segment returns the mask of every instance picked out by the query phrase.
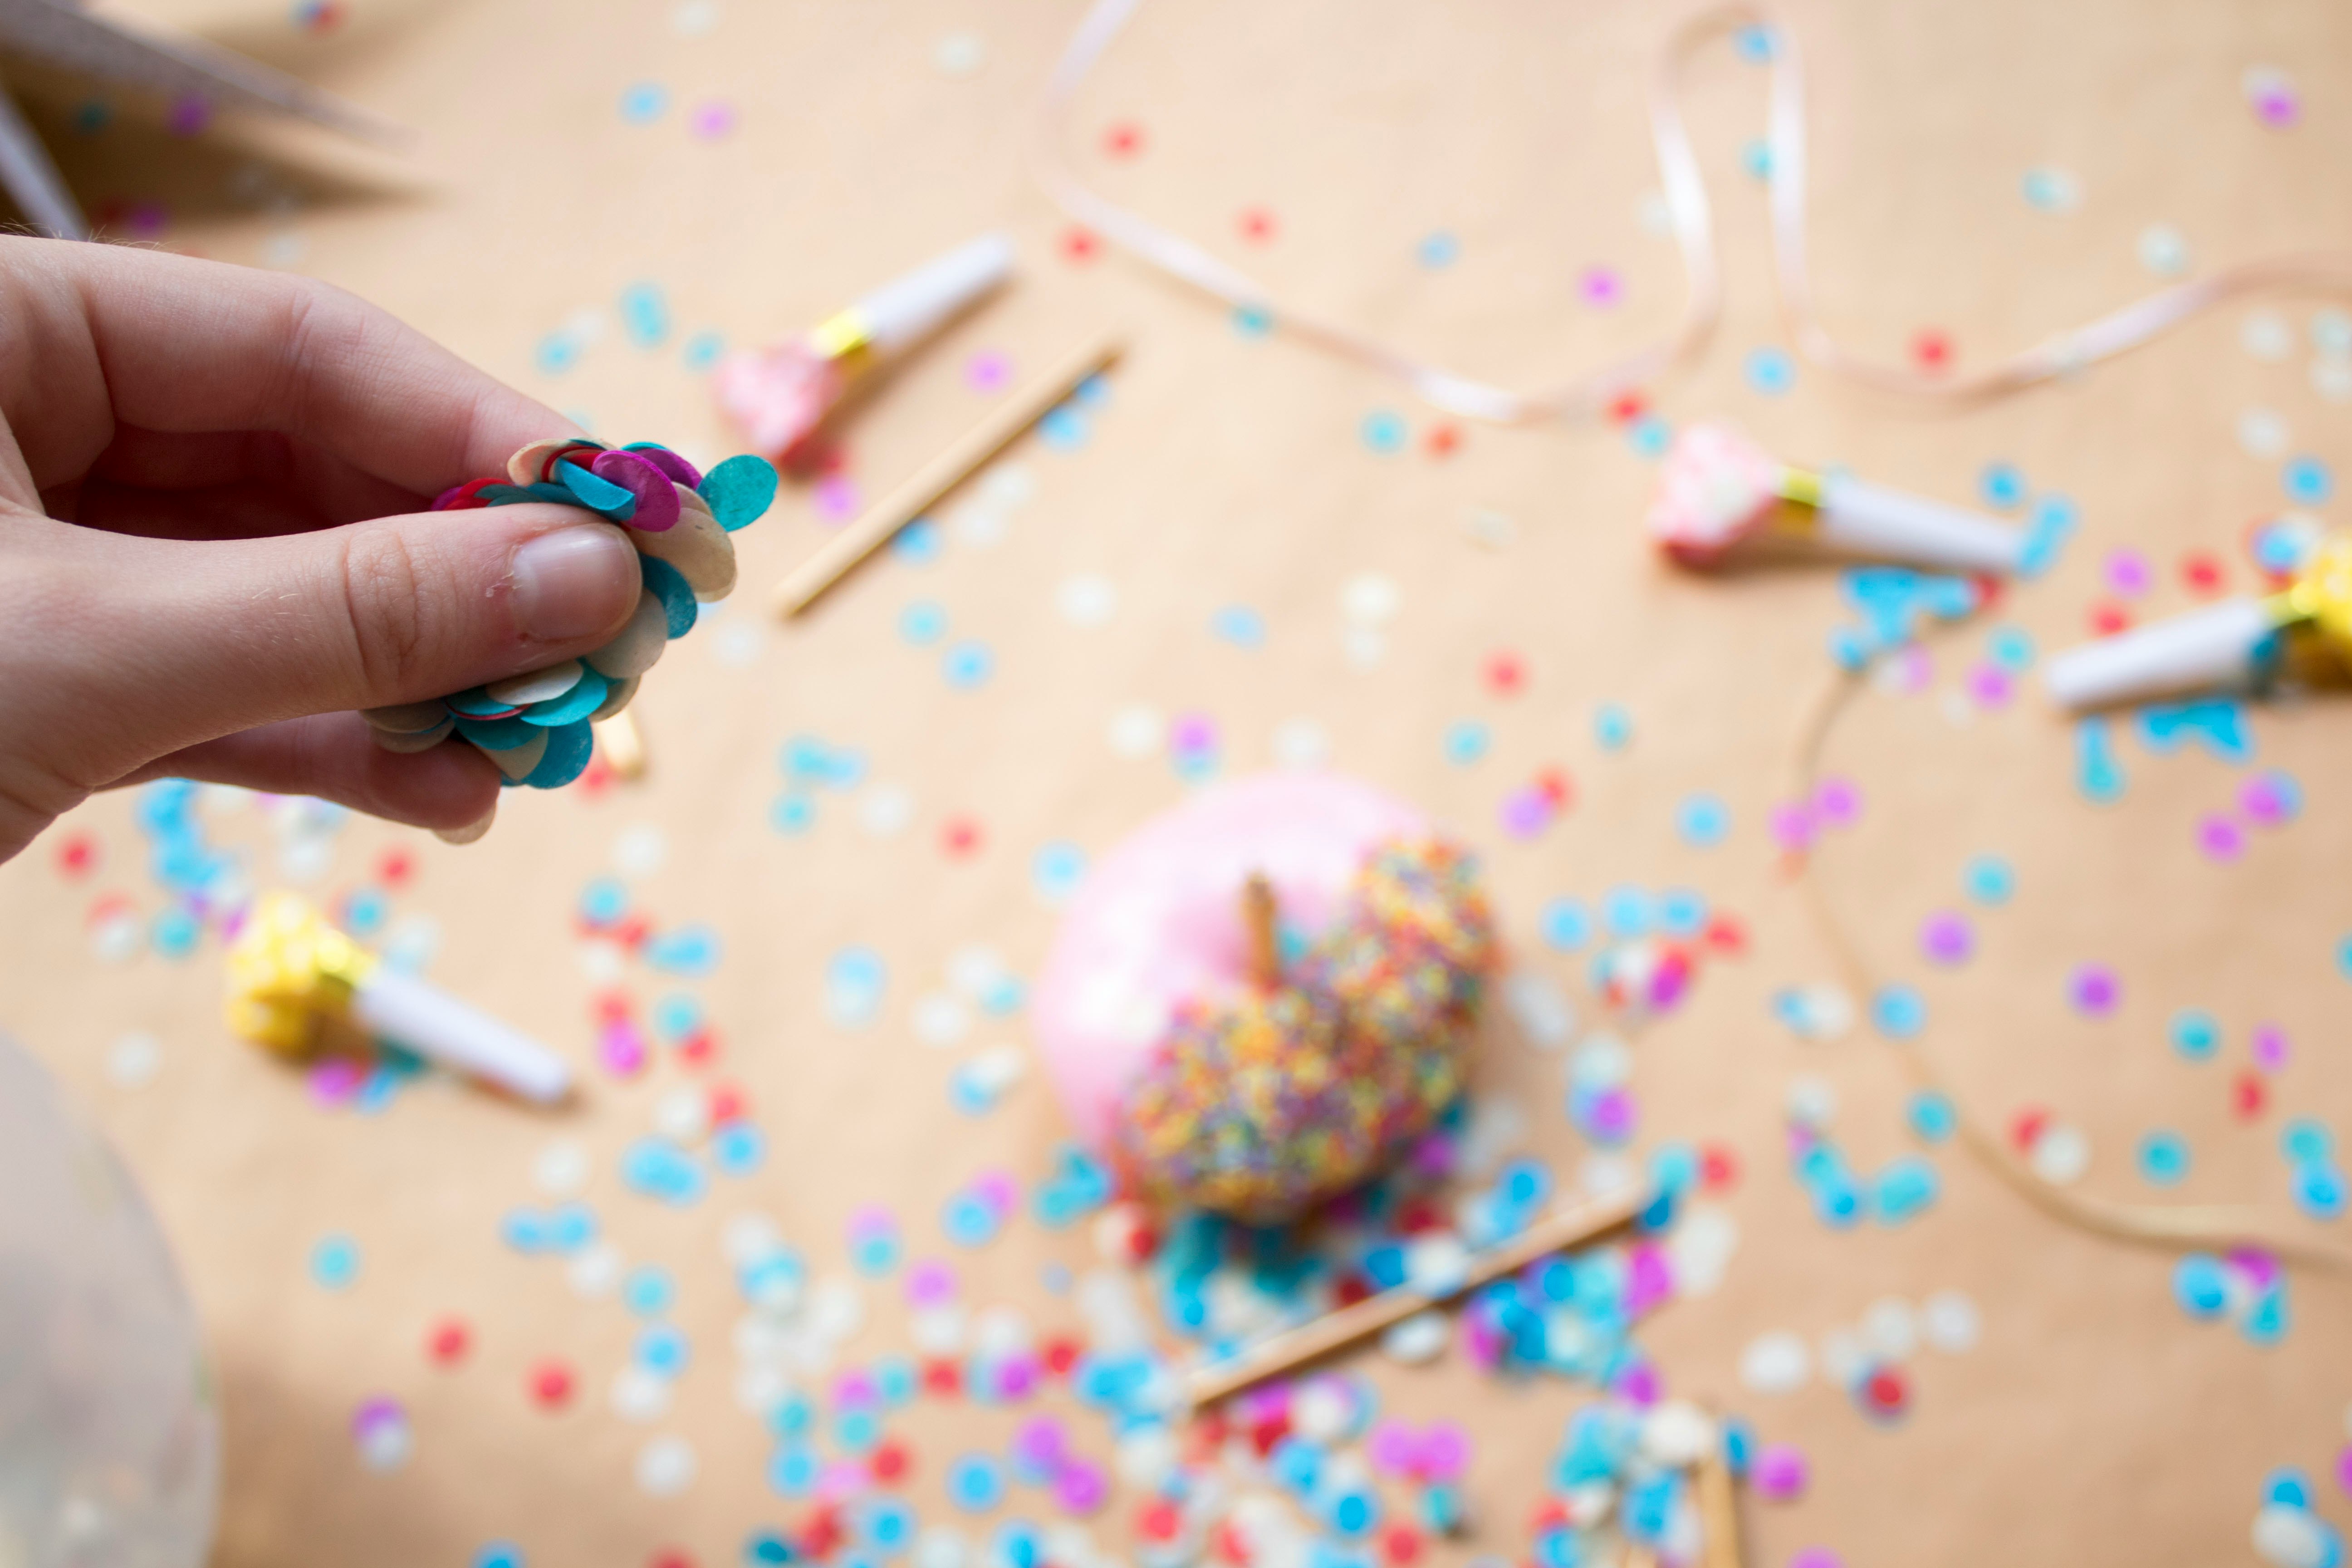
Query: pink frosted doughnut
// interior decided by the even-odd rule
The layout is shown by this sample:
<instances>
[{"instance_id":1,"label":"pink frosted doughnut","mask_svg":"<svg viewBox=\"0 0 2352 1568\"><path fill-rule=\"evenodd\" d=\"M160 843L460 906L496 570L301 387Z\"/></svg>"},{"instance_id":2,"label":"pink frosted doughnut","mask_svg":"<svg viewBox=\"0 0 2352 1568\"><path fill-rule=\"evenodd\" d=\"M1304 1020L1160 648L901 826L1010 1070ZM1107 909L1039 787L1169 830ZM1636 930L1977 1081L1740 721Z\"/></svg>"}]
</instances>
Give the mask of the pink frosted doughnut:
<instances>
[{"instance_id":1,"label":"pink frosted doughnut","mask_svg":"<svg viewBox=\"0 0 2352 1568\"><path fill-rule=\"evenodd\" d=\"M1340 915L1367 849L1385 839L1424 837L1431 827L1421 813L1361 782L1331 773L1283 772L1211 785L1127 837L1090 870L1066 914L1039 981L1031 1012L1048 1073L1082 1136L1097 1150L1109 1150L1121 1097L1163 1038L1181 1000L1222 1004L1242 997L1246 986L1248 945L1237 890L1254 870L1271 880L1286 930L1318 937Z\"/></svg>"}]
</instances>

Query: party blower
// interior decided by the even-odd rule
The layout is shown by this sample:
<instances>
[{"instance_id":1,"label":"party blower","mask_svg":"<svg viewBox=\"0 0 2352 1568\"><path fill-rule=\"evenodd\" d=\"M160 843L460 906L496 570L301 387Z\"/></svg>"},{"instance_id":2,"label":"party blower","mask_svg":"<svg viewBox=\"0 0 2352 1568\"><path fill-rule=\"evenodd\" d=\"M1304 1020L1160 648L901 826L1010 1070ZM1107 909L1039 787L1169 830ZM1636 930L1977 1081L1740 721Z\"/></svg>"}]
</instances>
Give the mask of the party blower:
<instances>
[{"instance_id":1,"label":"party blower","mask_svg":"<svg viewBox=\"0 0 2352 1568\"><path fill-rule=\"evenodd\" d=\"M918 342L1009 275L1014 253L1009 237L993 233L971 241L889 282L800 336L769 349L738 352L722 362L714 382L719 401L758 452L773 455L786 468L803 467L822 423L856 381L868 370Z\"/></svg>"},{"instance_id":2,"label":"party blower","mask_svg":"<svg viewBox=\"0 0 2352 1568\"><path fill-rule=\"evenodd\" d=\"M1728 425L1707 423L1685 427L1670 449L1648 522L1660 548L1682 565L1703 569L1723 565L1743 548L1777 539L1807 541L1837 553L1949 572L2006 574L2018 569L2026 544L2023 533L1981 514L1839 474L1822 473L1782 464Z\"/></svg>"},{"instance_id":3,"label":"party blower","mask_svg":"<svg viewBox=\"0 0 2352 1568\"><path fill-rule=\"evenodd\" d=\"M2242 687L2255 679L2279 654L2281 637L2313 642L2341 658L2352 655L2352 533L2336 532L2311 551L2285 588L2266 597L2238 597L2066 651L2051 659L2046 673L2047 689L2061 706L2080 710L2194 691Z\"/></svg>"},{"instance_id":4,"label":"party blower","mask_svg":"<svg viewBox=\"0 0 2352 1568\"><path fill-rule=\"evenodd\" d=\"M319 1047L331 1024L344 1020L369 1034L391 1040L435 1062L540 1104L560 1102L572 1089L571 1067L547 1047L370 954L297 896L282 892L266 895L251 911L227 953L227 1022L237 1034L280 1055L299 1058Z\"/></svg>"}]
</instances>

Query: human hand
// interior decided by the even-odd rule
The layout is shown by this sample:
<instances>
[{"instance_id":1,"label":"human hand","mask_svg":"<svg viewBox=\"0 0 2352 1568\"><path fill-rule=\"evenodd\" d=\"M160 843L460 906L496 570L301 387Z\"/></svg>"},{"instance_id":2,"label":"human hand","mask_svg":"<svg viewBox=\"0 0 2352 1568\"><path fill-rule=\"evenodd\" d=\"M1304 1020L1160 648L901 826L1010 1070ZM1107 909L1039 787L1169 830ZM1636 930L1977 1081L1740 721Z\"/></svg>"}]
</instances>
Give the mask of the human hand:
<instances>
[{"instance_id":1,"label":"human hand","mask_svg":"<svg viewBox=\"0 0 2352 1568\"><path fill-rule=\"evenodd\" d=\"M102 245L0 237L0 860L19 851L55 817L97 790L170 775L324 797L463 840L486 828L498 799L499 771L472 746L445 745L404 756L378 749L354 710L434 698L593 650L627 621L642 589L636 552L618 529L565 507L535 503L437 514L424 510L443 488L501 470L509 453L534 439L573 432L570 423L357 299L303 279Z\"/></svg>"}]
</instances>

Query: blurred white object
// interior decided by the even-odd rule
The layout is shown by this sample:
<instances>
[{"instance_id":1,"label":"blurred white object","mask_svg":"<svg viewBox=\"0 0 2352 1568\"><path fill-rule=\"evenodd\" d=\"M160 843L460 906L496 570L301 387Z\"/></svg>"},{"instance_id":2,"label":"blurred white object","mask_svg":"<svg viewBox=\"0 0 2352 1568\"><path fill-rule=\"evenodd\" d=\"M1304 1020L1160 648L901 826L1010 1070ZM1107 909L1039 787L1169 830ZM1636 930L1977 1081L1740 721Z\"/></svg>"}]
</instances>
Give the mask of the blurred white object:
<instances>
[{"instance_id":1,"label":"blurred white object","mask_svg":"<svg viewBox=\"0 0 2352 1568\"><path fill-rule=\"evenodd\" d=\"M206 1555L216 1509L220 1436L194 1315L168 1247L144 1200L114 1153L71 1112L41 1067L0 1033L0 1568L197 1568Z\"/></svg>"}]
</instances>

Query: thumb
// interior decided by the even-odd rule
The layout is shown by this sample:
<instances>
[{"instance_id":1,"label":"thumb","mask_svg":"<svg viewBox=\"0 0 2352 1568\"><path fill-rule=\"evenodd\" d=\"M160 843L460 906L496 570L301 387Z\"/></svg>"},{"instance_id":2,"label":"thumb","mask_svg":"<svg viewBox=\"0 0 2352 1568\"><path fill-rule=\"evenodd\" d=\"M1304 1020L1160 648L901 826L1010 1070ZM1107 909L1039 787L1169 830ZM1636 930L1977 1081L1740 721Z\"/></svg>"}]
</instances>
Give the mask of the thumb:
<instances>
[{"instance_id":1,"label":"thumb","mask_svg":"<svg viewBox=\"0 0 2352 1568\"><path fill-rule=\"evenodd\" d=\"M82 712L106 721L89 762L126 771L164 752L274 721L322 712L424 700L589 652L620 631L643 593L639 555L620 529L558 505L516 506L390 517L310 533L228 542L184 542L89 534L102 577L86 586L85 614L95 613L100 647L79 660L88 679L112 689L89 693Z\"/></svg>"}]
</instances>

